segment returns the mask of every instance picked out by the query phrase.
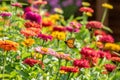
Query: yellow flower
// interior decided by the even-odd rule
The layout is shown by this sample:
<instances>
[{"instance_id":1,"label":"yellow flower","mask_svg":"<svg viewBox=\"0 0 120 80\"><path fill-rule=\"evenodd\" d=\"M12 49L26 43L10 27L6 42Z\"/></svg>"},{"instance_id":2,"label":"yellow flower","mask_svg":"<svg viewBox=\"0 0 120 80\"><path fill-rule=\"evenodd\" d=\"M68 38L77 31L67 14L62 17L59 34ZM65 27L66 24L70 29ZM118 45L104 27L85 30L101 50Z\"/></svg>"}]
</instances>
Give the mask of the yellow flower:
<instances>
[{"instance_id":1,"label":"yellow flower","mask_svg":"<svg viewBox=\"0 0 120 80\"><path fill-rule=\"evenodd\" d=\"M107 50L120 51L120 45L112 43L106 43L104 48Z\"/></svg>"},{"instance_id":2,"label":"yellow flower","mask_svg":"<svg viewBox=\"0 0 120 80\"><path fill-rule=\"evenodd\" d=\"M90 3L88 2L82 2L82 5L86 7L90 6Z\"/></svg>"},{"instance_id":3,"label":"yellow flower","mask_svg":"<svg viewBox=\"0 0 120 80\"><path fill-rule=\"evenodd\" d=\"M22 46L23 45L27 47L31 46L35 43L34 39L28 38L30 39L26 39L22 42Z\"/></svg>"},{"instance_id":4,"label":"yellow flower","mask_svg":"<svg viewBox=\"0 0 120 80\"><path fill-rule=\"evenodd\" d=\"M57 37L59 33L58 31L53 31L51 35L53 38L57 38Z\"/></svg>"},{"instance_id":5,"label":"yellow flower","mask_svg":"<svg viewBox=\"0 0 120 80\"><path fill-rule=\"evenodd\" d=\"M54 14L50 16L51 21L52 20L56 20L55 21L60 19L60 15L58 14Z\"/></svg>"},{"instance_id":6,"label":"yellow flower","mask_svg":"<svg viewBox=\"0 0 120 80\"><path fill-rule=\"evenodd\" d=\"M102 7L109 9L113 9L113 6L112 5L107 3L104 3L103 2Z\"/></svg>"},{"instance_id":7,"label":"yellow flower","mask_svg":"<svg viewBox=\"0 0 120 80\"><path fill-rule=\"evenodd\" d=\"M59 32L58 36L57 37L58 40L65 40L66 36L65 32Z\"/></svg>"},{"instance_id":8,"label":"yellow flower","mask_svg":"<svg viewBox=\"0 0 120 80\"><path fill-rule=\"evenodd\" d=\"M38 53L33 53L35 52L31 53L33 57L37 59L42 58L42 54Z\"/></svg>"},{"instance_id":9,"label":"yellow flower","mask_svg":"<svg viewBox=\"0 0 120 80\"><path fill-rule=\"evenodd\" d=\"M8 9L8 7L2 6L4 7L0 7L0 11L7 11Z\"/></svg>"},{"instance_id":10,"label":"yellow flower","mask_svg":"<svg viewBox=\"0 0 120 80\"><path fill-rule=\"evenodd\" d=\"M41 48L41 52L42 51L46 53L48 52L48 48Z\"/></svg>"},{"instance_id":11,"label":"yellow flower","mask_svg":"<svg viewBox=\"0 0 120 80\"><path fill-rule=\"evenodd\" d=\"M61 75L62 74L66 74L68 72L63 71L65 70L60 70Z\"/></svg>"},{"instance_id":12,"label":"yellow flower","mask_svg":"<svg viewBox=\"0 0 120 80\"><path fill-rule=\"evenodd\" d=\"M86 15L91 17L92 15L92 13L88 12L87 11Z\"/></svg>"}]
</instances>

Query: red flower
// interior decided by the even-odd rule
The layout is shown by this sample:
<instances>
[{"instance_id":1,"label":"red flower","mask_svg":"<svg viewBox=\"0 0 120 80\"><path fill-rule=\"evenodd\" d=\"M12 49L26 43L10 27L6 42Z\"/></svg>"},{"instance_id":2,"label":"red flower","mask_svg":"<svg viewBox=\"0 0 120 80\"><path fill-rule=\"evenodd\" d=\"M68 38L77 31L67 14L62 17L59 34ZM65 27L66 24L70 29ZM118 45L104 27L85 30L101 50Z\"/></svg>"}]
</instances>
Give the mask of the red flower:
<instances>
[{"instance_id":1,"label":"red flower","mask_svg":"<svg viewBox=\"0 0 120 80\"><path fill-rule=\"evenodd\" d=\"M110 35L102 35L99 39L99 41L103 42L112 43L114 42L114 38Z\"/></svg>"},{"instance_id":2,"label":"red flower","mask_svg":"<svg viewBox=\"0 0 120 80\"><path fill-rule=\"evenodd\" d=\"M95 36L100 35L107 35L106 32L105 32L101 30L95 30L94 33Z\"/></svg>"},{"instance_id":3,"label":"red flower","mask_svg":"<svg viewBox=\"0 0 120 80\"><path fill-rule=\"evenodd\" d=\"M91 8L87 7L82 7L78 10L82 12L88 12L93 13L95 11Z\"/></svg>"},{"instance_id":4,"label":"red flower","mask_svg":"<svg viewBox=\"0 0 120 80\"><path fill-rule=\"evenodd\" d=\"M81 52L82 56L87 57L99 57L99 53L98 55L97 51L94 50L94 49L86 47L84 47L83 49L82 47L80 54Z\"/></svg>"},{"instance_id":5,"label":"red flower","mask_svg":"<svg viewBox=\"0 0 120 80\"><path fill-rule=\"evenodd\" d=\"M67 72L71 72L75 73L79 71L78 67L68 66L62 66L61 65L60 70Z\"/></svg>"},{"instance_id":6,"label":"red flower","mask_svg":"<svg viewBox=\"0 0 120 80\"><path fill-rule=\"evenodd\" d=\"M102 58L106 57L107 59L111 59L111 54L108 52L100 51L99 49L98 53L100 56L100 58Z\"/></svg>"},{"instance_id":7,"label":"red flower","mask_svg":"<svg viewBox=\"0 0 120 80\"><path fill-rule=\"evenodd\" d=\"M97 21L89 21L86 25L87 28L98 28L98 29L103 27L102 23Z\"/></svg>"},{"instance_id":8,"label":"red flower","mask_svg":"<svg viewBox=\"0 0 120 80\"><path fill-rule=\"evenodd\" d=\"M74 66L78 66L80 68L89 68L90 66L89 61L85 59L82 59L78 60L74 60L73 64Z\"/></svg>"},{"instance_id":9,"label":"red flower","mask_svg":"<svg viewBox=\"0 0 120 80\"><path fill-rule=\"evenodd\" d=\"M54 27L53 30L54 31L58 31L63 32L61 31L65 31L67 30L63 27L62 26L58 27Z\"/></svg>"},{"instance_id":10,"label":"red flower","mask_svg":"<svg viewBox=\"0 0 120 80\"><path fill-rule=\"evenodd\" d=\"M113 61L120 62L120 57L112 57L111 60Z\"/></svg>"},{"instance_id":11,"label":"red flower","mask_svg":"<svg viewBox=\"0 0 120 80\"><path fill-rule=\"evenodd\" d=\"M45 21L43 19L42 24L42 26L46 26L44 27L48 26L52 26L53 24L53 22L49 20Z\"/></svg>"},{"instance_id":12,"label":"red flower","mask_svg":"<svg viewBox=\"0 0 120 80\"><path fill-rule=\"evenodd\" d=\"M42 61L37 60L30 58L26 58L23 62L23 63L28 65L32 67L33 66L36 64L38 64L42 66L43 69L44 67L44 66L42 62Z\"/></svg>"},{"instance_id":13,"label":"red flower","mask_svg":"<svg viewBox=\"0 0 120 80\"><path fill-rule=\"evenodd\" d=\"M105 64L104 66L107 71L110 72L111 72L116 69L116 65L110 64Z\"/></svg>"}]
</instances>

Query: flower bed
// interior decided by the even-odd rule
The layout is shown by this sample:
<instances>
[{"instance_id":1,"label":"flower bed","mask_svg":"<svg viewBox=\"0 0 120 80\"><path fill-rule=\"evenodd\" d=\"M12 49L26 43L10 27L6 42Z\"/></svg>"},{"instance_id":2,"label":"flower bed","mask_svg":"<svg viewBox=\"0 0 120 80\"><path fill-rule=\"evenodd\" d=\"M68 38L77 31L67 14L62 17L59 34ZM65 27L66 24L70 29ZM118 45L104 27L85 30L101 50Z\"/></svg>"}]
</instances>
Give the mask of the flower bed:
<instances>
[{"instance_id":1,"label":"flower bed","mask_svg":"<svg viewBox=\"0 0 120 80\"><path fill-rule=\"evenodd\" d=\"M22 4L17 2L13 2L9 5L5 6L4 5L0 7L1 10L0 15L0 56L0 79L5 80L119 80L119 73L120 51L120 46L109 33L112 33L112 30L107 27L103 24L104 22L105 17L107 13L108 9L113 9L113 6L107 3L103 3L102 5L105 11L101 20L102 21L96 21L94 20L88 21L88 18L92 16L92 14L95 11L91 8L89 3L85 2L82 3L82 7L78 10L82 13L82 16L75 17L73 16L66 20L64 19L63 12L61 9L58 8L54 11L57 13L52 14L48 13L44 7L47 3L46 1L40 1L29 2L32 6L28 7L23 10L22 6L24 6ZM37 8L33 6L37 4Z\"/></svg>"}]
</instances>

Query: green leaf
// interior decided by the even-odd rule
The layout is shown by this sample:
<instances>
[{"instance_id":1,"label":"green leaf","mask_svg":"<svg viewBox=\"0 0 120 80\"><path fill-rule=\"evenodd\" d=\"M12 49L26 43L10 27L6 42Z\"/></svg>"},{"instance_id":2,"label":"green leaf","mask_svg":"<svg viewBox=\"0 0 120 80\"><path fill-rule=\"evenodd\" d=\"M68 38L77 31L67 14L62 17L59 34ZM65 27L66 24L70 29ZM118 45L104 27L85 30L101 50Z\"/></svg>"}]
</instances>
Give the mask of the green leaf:
<instances>
[{"instance_id":1,"label":"green leaf","mask_svg":"<svg viewBox=\"0 0 120 80\"><path fill-rule=\"evenodd\" d=\"M110 33L114 33L113 32L109 27L105 26L104 25L103 29L110 32Z\"/></svg>"}]
</instances>

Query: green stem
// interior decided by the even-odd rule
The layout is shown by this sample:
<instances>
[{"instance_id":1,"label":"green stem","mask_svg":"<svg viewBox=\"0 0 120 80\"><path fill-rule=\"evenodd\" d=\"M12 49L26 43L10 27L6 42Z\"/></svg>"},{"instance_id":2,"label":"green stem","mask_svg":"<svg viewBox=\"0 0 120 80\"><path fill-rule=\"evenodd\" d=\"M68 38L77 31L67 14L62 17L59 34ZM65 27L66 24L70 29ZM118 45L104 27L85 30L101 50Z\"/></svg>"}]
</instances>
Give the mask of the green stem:
<instances>
[{"instance_id":1,"label":"green stem","mask_svg":"<svg viewBox=\"0 0 120 80\"><path fill-rule=\"evenodd\" d=\"M67 66L68 60L66 60L65 66Z\"/></svg>"},{"instance_id":2,"label":"green stem","mask_svg":"<svg viewBox=\"0 0 120 80\"><path fill-rule=\"evenodd\" d=\"M3 74L2 72L3 75L2 80L4 80L4 76L6 63L6 59L7 55L6 57L6 51L2 54L4 55L3 66Z\"/></svg>"},{"instance_id":3,"label":"green stem","mask_svg":"<svg viewBox=\"0 0 120 80\"><path fill-rule=\"evenodd\" d=\"M59 75L59 71L61 63L61 59L59 59L58 71L57 71L55 80L57 80L57 79Z\"/></svg>"},{"instance_id":4,"label":"green stem","mask_svg":"<svg viewBox=\"0 0 120 80\"><path fill-rule=\"evenodd\" d=\"M85 27L87 21L87 17L84 11L83 16L83 26Z\"/></svg>"},{"instance_id":5,"label":"green stem","mask_svg":"<svg viewBox=\"0 0 120 80\"><path fill-rule=\"evenodd\" d=\"M43 55L42 58L42 62L43 62L45 55Z\"/></svg>"},{"instance_id":6,"label":"green stem","mask_svg":"<svg viewBox=\"0 0 120 80\"><path fill-rule=\"evenodd\" d=\"M104 23L107 13L108 9L106 8L105 8L101 21L101 23Z\"/></svg>"},{"instance_id":7,"label":"green stem","mask_svg":"<svg viewBox=\"0 0 120 80\"><path fill-rule=\"evenodd\" d=\"M70 73L68 73L68 76L66 80L69 80L70 76Z\"/></svg>"}]
</instances>

